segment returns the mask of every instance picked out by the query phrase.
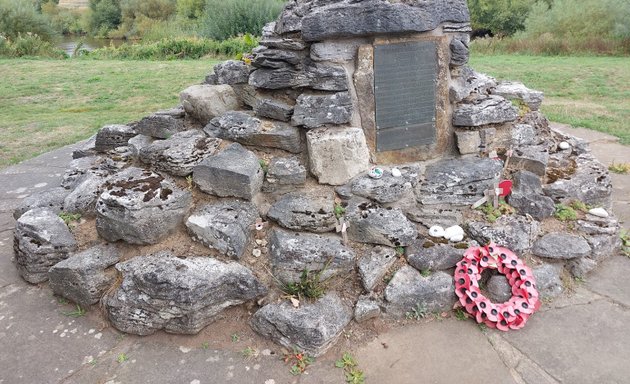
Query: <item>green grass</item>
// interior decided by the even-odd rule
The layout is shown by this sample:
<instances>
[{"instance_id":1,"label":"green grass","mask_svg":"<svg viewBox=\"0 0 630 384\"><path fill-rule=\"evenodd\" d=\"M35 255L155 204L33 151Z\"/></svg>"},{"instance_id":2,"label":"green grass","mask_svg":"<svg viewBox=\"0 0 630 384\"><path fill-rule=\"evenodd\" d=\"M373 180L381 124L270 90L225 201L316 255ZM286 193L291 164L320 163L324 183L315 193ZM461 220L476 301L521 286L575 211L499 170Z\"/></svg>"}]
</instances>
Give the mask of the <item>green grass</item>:
<instances>
[{"instance_id":1,"label":"green grass","mask_svg":"<svg viewBox=\"0 0 630 384\"><path fill-rule=\"evenodd\" d=\"M177 105L180 91L191 85L200 83L216 62L211 60L170 61L166 62L153 61L83 60L5 59L0 61L0 138L0 168L92 136L102 125L134 121L155 111Z\"/></svg>"},{"instance_id":2,"label":"green grass","mask_svg":"<svg viewBox=\"0 0 630 384\"><path fill-rule=\"evenodd\" d=\"M521 81L531 88L544 91L546 97L541 111L552 121L568 124L577 127L582 127L610 134L620 138L622 144L630 145L630 109L627 104L630 99L630 66L628 57L556 57L513 55L495 55L489 56L477 55L473 53L470 64L478 72L487 73L499 79Z\"/></svg>"}]
</instances>

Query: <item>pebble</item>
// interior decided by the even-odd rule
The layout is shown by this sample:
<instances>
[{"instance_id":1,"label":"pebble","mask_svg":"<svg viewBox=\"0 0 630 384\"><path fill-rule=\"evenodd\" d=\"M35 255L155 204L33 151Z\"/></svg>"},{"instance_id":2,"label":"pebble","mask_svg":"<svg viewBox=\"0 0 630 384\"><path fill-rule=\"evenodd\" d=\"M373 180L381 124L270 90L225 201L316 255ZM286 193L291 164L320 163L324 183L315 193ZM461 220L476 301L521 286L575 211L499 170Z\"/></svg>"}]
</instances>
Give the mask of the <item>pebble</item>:
<instances>
[{"instance_id":1,"label":"pebble","mask_svg":"<svg viewBox=\"0 0 630 384\"><path fill-rule=\"evenodd\" d=\"M608 218L609 216L609 214L605 209L601 208L593 208L588 211L589 214L602 218Z\"/></svg>"},{"instance_id":2,"label":"pebble","mask_svg":"<svg viewBox=\"0 0 630 384\"><path fill-rule=\"evenodd\" d=\"M459 235L452 236L449 240L449 241L454 242L459 242L463 241L464 237L464 235L462 234L457 234Z\"/></svg>"},{"instance_id":3,"label":"pebble","mask_svg":"<svg viewBox=\"0 0 630 384\"><path fill-rule=\"evenodd\" d=\"M568 142L564 141L560 143L559 143L558 147L562 150L567 150L571 148L571 146Z\"/></svg>"},{"instance_id":4,"label":"pebble","mask_svg":"<svg viewBox=\"0 0 630 384\"><path fill-rule=\"evenodd\" d=\"M436 238L443 237L445 233L445 230L440 226L432 226L429 230L429 235Z\"/></svg>"},{"instance_id":5,"label":"pebble","mask_svg":"<svg viewBox=\"0 0 630 384\"><path fill-rule=\"evenodd\" d=\"M392 168L391 171L392 176L395 177L401 177L402 175L401 171L397 168Z\"/></svg>"},{"instance_id":6,"label":"pebble","mask_svg":"<svg viewBox=\"0 0 630 384\"><path fill-rule=\"evenodd\" d=\"M463 228L458 225L453 226L449 227L444 231L444 237L448 240L455 241L459 241L463 240L464 232ZM458 238L461 236L462 238L459 240L454 240L454 238Z\"/></svg>"},{"instance_id":7,"label":"pebble","mask_svg":"<svg viewBox=\"0 0 630 384\"><path fill-rule=\"evenodd\" d=\"M262 253L260 249L257 248L252 251L252 255L257 258L261 256Z\"/></svg>"}]
</instances>

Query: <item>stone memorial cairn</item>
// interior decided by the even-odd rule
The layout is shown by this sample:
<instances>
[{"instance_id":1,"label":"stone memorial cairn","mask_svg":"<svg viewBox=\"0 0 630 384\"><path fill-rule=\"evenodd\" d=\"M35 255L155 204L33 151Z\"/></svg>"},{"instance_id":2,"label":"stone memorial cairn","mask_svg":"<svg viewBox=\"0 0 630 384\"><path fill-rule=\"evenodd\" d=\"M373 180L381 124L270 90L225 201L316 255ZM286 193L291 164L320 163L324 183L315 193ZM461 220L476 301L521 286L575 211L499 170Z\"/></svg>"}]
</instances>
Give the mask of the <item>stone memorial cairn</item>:
<instances>
[{"instance_id":1,"label":"stone memorial cairn","mask_svg":"<svg viewBox=\"0 0 630 384\"><path fill-rule=\"evenodd\" d=\"M610 214L612 189L607 169L595 160L584 141L550 130L546 118L538 111L544 96L518 83L501 83L468 67L469 16L466 1L290 0L278 20L265 26L260 43L248 60L219 63L204 82L181 92L181 107L156 112L133 124L104 126L81 150L77 150L59 188L26 198L16 211L15 258L20 275L30 283L48 282L55 293L84 306L100 302L114 328L143 336L159 330L188 334L198 332L226 308L248 302L258 306L249 323L256 332L287 347L294 347L316 356L325 353L353 318L358 322L381 316L399 318L419 311L432 312L450 311L455 302L453 268L468 247L493 241L514 251L532 266L542 298L562 293L561 275L584 276L619 248L619 222ZM375 143L374 46L415 41L434 41L437 52L435 141L417 148L378 152ZM513 187L506 204L474 211L470 206L495 188L500 179L512 179ZM575 202L599 209L579 213L570 226L553 217L557 205ZM506 277L492 274L486 284L489 297L500 303L512 295ZM289 289L313 283L312 299L294 291L294 300L281 299ZM70 231L58 213L82 214L82 221ZM99 240L78 244L73 233L95 230ZM144 254L141 246L165 244L162 251Z\"/></svg>"}]
</instances>

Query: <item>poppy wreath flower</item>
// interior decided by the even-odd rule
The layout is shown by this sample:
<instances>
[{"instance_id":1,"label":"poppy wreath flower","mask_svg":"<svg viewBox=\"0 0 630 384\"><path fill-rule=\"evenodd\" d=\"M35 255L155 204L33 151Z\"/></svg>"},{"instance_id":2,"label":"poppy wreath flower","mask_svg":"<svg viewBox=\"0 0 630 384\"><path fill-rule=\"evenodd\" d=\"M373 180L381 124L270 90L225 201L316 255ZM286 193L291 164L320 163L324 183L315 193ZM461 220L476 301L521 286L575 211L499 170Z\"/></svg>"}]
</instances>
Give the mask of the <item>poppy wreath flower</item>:
<instances>
[{"instance_id":1,"label":"poppy wreath flower","mask_svg":"<svg viewBox=\"0 0 630 384\"><path fill-rule=\"evenodd\" d=\"M539 309L541 304L536 286L536 281L531 270L510 249L491 244L487 246L469 248L465 251L463 259L457 264L454 277L455 281L456 294L461 304L466 310L478 323L482 323L491 328L496 328L502 331L524 327L530 315ZM506 276L512 289L512 297L504 303L493 303L482 294L479 287L482 272L488 268L497 270L502 274Z\"/></svg>"}]
</instances>

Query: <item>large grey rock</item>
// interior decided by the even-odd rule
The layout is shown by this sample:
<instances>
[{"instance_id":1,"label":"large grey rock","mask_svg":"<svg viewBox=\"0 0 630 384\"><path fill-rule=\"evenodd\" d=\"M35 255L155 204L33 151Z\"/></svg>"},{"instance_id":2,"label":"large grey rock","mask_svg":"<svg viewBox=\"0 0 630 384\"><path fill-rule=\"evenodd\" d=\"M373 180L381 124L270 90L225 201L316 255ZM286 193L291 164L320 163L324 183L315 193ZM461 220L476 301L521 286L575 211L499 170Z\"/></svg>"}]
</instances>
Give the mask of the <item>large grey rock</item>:
<instances>
[{"instance_id":1,"label":"large grey rock","mask_svg":"<svg viewBox=\"0 0 630 384\"><path fill-rule=\"evenodd\" d=\"M220 85L225 84L229 85L240 84L247 84L252 68L242 61L230 60L215 65L213 69L213 73L208 76L212 79L206 83L210 84L218 84Z\"/></svg>"},{"instance_id":2,"label":"large grey rock","mask_svg":"<svg viewBox=\"0 0 630 384\"><path fill-rule=\"evenodd\" d=\"M127 145L128 140L137 134L132 127L125 125L108 125L101 128L96 135L95 144L95 150L98 152L106 152L115 148L118 147Z\"/></svg>"},{"instance_id":3,"label":"large grey rock","mask_svg":"<svg viewBox=\"0 0 630 384\"><path fill-rule=\"evenodd\" d=\"M486 244L493 242L500 246L506 247L520 254L526 251L530 250L540 231L540 224L534 220L529 220L522 216L504 215L499 218L494 224L488 224L484 222L473 222L468 224L468 233L470 237L482 244Z\"/></svg>"},{"instance_id":4,"label":"large grey rock","mask_svg":"<svg viewBox=\"0 0 630 384\"><path fill-rule=\"evenodd\" d=\"M409 245L417 238L418 234L417 230L414 224L408 220L400 209L384 208L377 204L360 199L354 199L350 201L346 210L346 215L349 225L348 232L348 237L353 241L363 243L378 244L393 247L404 247Z\"/></svg>"},{"instance_id":5,"label":"large grey rock","mask_svg":"<svg viewBox=\"0 0 630 384\"><path fill-rule=\"evenodd\" d=\"M512 296L512 288L508 280L505 275L494 275L489 278L486 284L486 289L488 293L488 298L495 304L507 302Z\"/></svg>"},{"instance_id":6,"label":"large grey rock","mask_svg":"<svg viewBox=\"0 0 630 384\"><path fill-rule=\"evenodd\" d=\"M175 134L168 139L156 141L140 150L140 160L149 165L154 169L168 173L172 175L184 177L191 174L194 167L206 158L215 154L222 140L214 138L208 138L203 132L196 130L190 130Z\"/></svg>"},{"instance_id":7,"label":"large grey rock","mask_svg":"<svg viewBox=\"0 0 630 384\"><path fill-rule=\"evenodd\" d=\"M450 269L455 267L456 263L462 260L465 249L456 248L448 244L436 244L430 241L422 239L416 239L408 246L405 251L408 263L419 271L434 271Z\"/></svg>"},{"instance_id":8,"label":"large grey rock","mask_svg":"<svg viewBox=\"0 0 630 384\"><path fill-rule=\"evenodd\" d=\"M369 169L370 155L363 129L354 128L319 128L308 131L306 135L310 164L310 170L321 184L342 185L355 176Z\"/></svg>"},{"instance_id":9,"label":"large grey rock","mask_svg":"<svg viewBox=\"0 0 630 384\"><path fill-rule=\"evenodd\" d=\"M108 176L117 171L118 169L113 161L106 157L97 156L95 157L85 157L76 159L71 161L62 178L61 185L64 188L72 190L82 182L86 178L88 174L95 174L101 176Z\"/></svg>"},{"instance_id":10,"label":"large grey rock","mask_svg":"<svg viewBox=\"0 0 630 384\"><path fill-rule=\"evenodd\" d=\"M229 307L240 304L266 294L267 288L245 267L236 263L224 263L209 257L178 257L166 252L136 258L117 264L116 268L122 275L122 284L102 300L109 319L113 326L123 332L140 335L148 335L162 329L170 333L195 334L213 321L220 312Z\"/></svg>"},{"instance_id":11,"label":"large grey rock","mask_svg":"<svg viewBox=\"0 0 630 384\"><path fill-rule=\"evenodd\" d=\"M468 207L459 207L448 204L441 204L427 205L417 204L416 206L405 208L403 208L405 215L411 220L421 224L427 228L427 229L435 225L441 226L447 228L462 222L463 218L463 213L469 209Z\"/></svg>"},{"instance_id":12,"label":"large grey rock","mask_svg":"<svg viewBox=\"0 0 630 384\"><path fill-rule=\"evenodd\" d=\"M63 204L65 212L74 213L78 213L82 215L91 217L95 215L96 205L98 198L104 189L109 178L109 176L105 176L94 172L89 172L71 192L66 197Z\"/></svg>"},{"instance_id":13,"label":"large grey rock","mask_svg":"<svg viewBox=\"0 0 630 384\"><path fill-rule=\"evenodd\" d=\"M456 131L455 133L457 145L459 151L461 155L470 154L475 154L480 153L482 144L481 139L480 133L477 131Z\"/></svg>"},{"instance_id":14,"label":"large grey rock","mask_svg":"<svg viewBox=\"0 0 630 384\"><path fill-rule=\"evenodd\" d=\"M214 119L204 128L204 132L210 136L233 141L246 145L274 148L285 150L292 153L298 153L302 151L302 144L301 135L299 129L288 124L269 120L264 120L254 117L247 113L232 111Z\"/></svg>"},{"instance_id":15,"label":"large grey rock","mask_svg":"<svg viewBox=\"0 0 630 384\"><path fill-rule=\"evenodd\" d=\"M48 272L49 284L54 293L84 307L98 303L102 296L116 281L117 275L115 271L107 269L120 261L120 252L113 246L101 246L93 247L72 256L54 265Z\"/></svg>"},{"instance_id":16,"label":"large grey rock","mask_svg":"<svg viewBox=\"0 0 630 384\"><path fill-rule=\"evenodd\" d=\"M339 63L347 62L353 60L356 56L358 48L362 41L351 40L353 41L329 41L312 44L310 50L310 57L315 61L327 61Z\"/></svg>"},{"instance_id":17,"label":"large grey rock","mask_svg":"<svg viewBox=\"0 0 630 384\"><path fill-rule=\"evenodd\" d=\"M346 71L344 67L340 65L335 65L311 62L304 65L302 69L298 69L290 67L283 67L275 69L269 68L264 68L258 69L252 72L249 79L249 84L257 88L274 90L288 88L310 88L323 91L331 91L335 92L348 90L348 79Z\"/></svg>"},{"instance_id":18,"label":"large grey rock","mask_svg":"<svg viewBox=\"0 0 630 384\"><path fill-rule=\"evenodd\" d=\"M266 68L284 68L290 66L296 66L304 61L307 55L307 51L301 51L278 49L271 48L263 46L260 46L253 49L252 54L252 66L259 68L263 67Z\"/></svg>"},{"instance_id":19,"label":"large grey rock","mask_svg":"<svg viewBox=\"0 0 630 384\"><path fill-rule=\"evenodd\" d=\"M377 301L365 296L361 296L355 305L354 314L354 318L359 324L373 318L379 317L381 313L380 307Z\"/></svg>"},{"instance_id":20,"label":"large grey rock","mask_svg":"<svg viewBox=\"0 0 630 384\"><path fill-rule=\"evenodd\" d=\"M508 197L508 201L510 205L518 210L522 214L528 214L538 220L541 220L554 214L555 210L555 205L552 199L544 195L540 178L535 174L528 171L520 171L513 175L514 187L512 192Z\"/></svg>"},{"instance_id":21,"label":"large grey rock","mask_svg":"<svg viewBox=\"0 0 630 384\"><path fill-rule=\"evenodd\" d=\"M227 85L194 85L181 92L180 99L187 114L191 116L203 124L207 124L212 119L229 111L239 109L240 105L239 99L231 86Z\"/></svg>"},{"instance_id":22,"label":"large grey rock","mask_svg":"<svg viewBox=\"0 0 630 384\"><path fill-rule=\"evenodd\" d=\"M587 236L586 239L590 246L592 250L592 254L591 256L594 260L599 261L604 260L618 254L618 253L622 246L622 242L620 237L618 233L611 235L601 235Z\"/></svg>"},{"instance_id":23,"label":"large grey rock","mask_svg":"<svg viewBox=\"0 0 630 384\"><path fill-rule=\"evenodd\" d=\"M470 19L466 2L462 0L451 1L447 2L434 0L430 1L397 3L380 0L368 0L359 2L340 2L327 6L311 9L301 21L302 38L306 41L320 41L348 37L369 36L379 34L393 34L427 32L434 29L443 22L448 22L468 23Z\"/></svg>"},{"instance_id":24,"label":"large grey rock","mask_svg":"<svg viewBox=\"0 0 630 384\"><path fill-rule=\"evenodd\" d=\"M137 159L140 155L140 151L144 148L152 144L155 140L153 137L145 135L140 134L135 136L128 141L128 147L130 151L132 156Z\"/></svg>"},{"instance_id":25,"label":"large grey rock","mask_svg":"<svg viewBox=\"0 0 630 384\"><path fill-rule=\"evenodd\" d=\"M533 173L539 176L544 176L547 170L547 166L550 158L549 151L544 145L538 145L534 146L523 146L514 149L512 157L510 161L510 165L515 168L525 170Z\"/></svg>"},{"instance_id":26,"label":"large grey rock","mask_svg":"<svg viewBox=\"0 0 630 384\"><path fill-rule=\"evenodd\" d=\"M291 186L304 184L306 180L307 172L305 168L297 157L284 158L280 157L275 157L270 162L268 166L268 171L266 177L264 189L271 191L282 186Z\"/></svg>"},{"instance_id":27,"label":"large grey rock","mask_svg":"<svg viewBox=\"0 0 630 384\"><path fill-rule=\"evenodd\" d=\"M564 290L561 277L562 266L550 264L545 264L531 269L536 280L536 287L542 299L547 299L559 296Z\"/></svg>"},{"instance_id":28,"label":"large grey rock","mask_svg":"<svg viewBox=\"0 0 630 384\"><path fill-rule=\"evenodd\" d=\"M380 246L376 246L358 260L357 265L364 289L369 292L381 281L389 269L397 260L396 251L392 248Z\"/></svg>"},{"instance_id":29,"label":"large grey rock","mask_svg":"<svg viewBox=\"0 0 630 384\"><path fill-rule=\"evenodd\" d=\"M424 179L418 189L418 201L424 204L434 204L443 203L463 205L471 204L483 196L485 190L492 188L498 181L503 169L503 163L499 160L495 160L487 158L466 158L462 159L446 159L427 166Z\"/></svg>"},{"instance_id":30,"label":"large grey rock","mask_svg":"<svg viewBox=\"0 0 630 384\"><path fill-rule=\"evenodd\" d=\"M285 228L298 231L305 231L321 233L335 230L337 223L334 211L334 195L331 193L305 193L295 192L283 195L279 200L274 203L268 211L267 216Z\"/></svg>"},{"instance_id":31,"label":"large grey rock","mask_svg":"<svg viewBox=\"0 0 630 384\"><path fill-rule=\"evenodd\" d=\"M487 75L475 72L474 70L467 66L463 66L452 70L452 79L449 84L450 86L449 93L451 102L458 103L472 95L487 95L491 89L497 85L497 83L495 79Z\"/></svg>"},{"instance_id":32,"label":"large grey rock","mask_svg":"<svg viewBox=\"0 0 630 384\"><path fill-rule=\"evenodd\" d=\"M292 119L292 124L303 126L307 128L315 128L330 124L334 124L338 125L350 122L352 115L352 101L348 92L342 92L328 95L304 94L300 95L297 100Z\"/></svg>"},{"instance_id":33,"label":"large grey rock","mask_svg":"<svg viewBox=\"0 0 630 384\"><path fill-rule=\"evenodd\" d=\"M14 246L15 260L20 276L29 283L36 284L48 280L48 271L50 267L67 258L77 249L77 244L72 234L64 222L54 211L44 208L36 208L26 212L17 220L14 235Z\"/></svg>"},{"instance_id":34,"label":"large grey rock","mask_svg":"<svg viewBox=\"0 0 630 384\"><path fill-rule=\"evenodd\" d=\"M530 89L526 87L523 83L517 82L510 82L506 81L498 84L492 91L492 93L503 97L509 100L516 100L523 103L533 111L538 111L544 99L544 95L543 92Z\"/></svg>"},{"instance_id":35,"label":"large grey rock","mask_svg":"<svg viewBox=\"0 0 630 384\"><path fill-rule=\"evenodd\" d=\"M256 115L260 117L273 119L286 122L290 121L294 110L294 106L283 101L271 98L259 98L256 102L253 108Z\"/></svg>"},{"instance_id":36,"label":"large grey rock","mask_svg":"<svg viewBox=\"0 0 630 384\"><path fill-rule=\"evenodd\" d=\"M77 159L94 156L97 154L95 149L96 139L96 134L86 140L80 148L76 149L72 152L72 159Z\"/></svg>"},{"instance_id":37,"label":"large grey rock","mask_svg":"<svg viewBox=\"0 0 630 384\"><path fill-rule=\"evenodd\" d=\"M597 267L597 261L590 258L584 257L585 258L574 259L569 261L566 266L569 271L573 277L578 278L583 278Z\"/></svg>"},{"instance_id":38,"label":"large grey rock","mask_svg":"<svg viewBox=\"0 0 630 384\"><path fill-rule=\"evenodd\" d=\"M433 273L427 277L423 277L420 272L409 266L404 266L396 273L388 285L385 290L386 312L396 317L401 317L419 307L428 313L450 310L456 301L454 284L452 276L444 272L437 272Z\"/></svg>"},{"instance_id":39,"label":"large grey rock","mask_svg":"<svg viewBox=\"0 0 630 384\"><path fill-rule=\"evenodd\" d=\"M13 212L13 216L16 220L26 212L35 208L46 208L57 214L63 210L65 197L71 192L63 187L56 187L43 191L37 192L25 198Z\"/></svg>"},{"instance_id":40,"label":"large grey rock","mask_svg":"<svg viewBox=\"0 0 630 384\"><path fill-rule=\"evenodd\" d=\"M591 248L587 241L582 236L559 232L545 234L544 236L535 242L532 251L534 255L545 258L565 260L580 258L588 256L591 252Z\"/></svg>"},{"instance_id":41,"label":"large grey rock","mask_svg":"<svg viewBox=\"0 0 630 384\"><path fill-rule=\"evenodd\" d=\"M321 271L320 280L324 280L334 276L353 271L355 255L352 249L343 245L340 237L331 235L322 235L291 232L280 229L274 229L269 238L270 260L274 276L281 281L286 283L299 281L301 275L304 270L316 272Z\"/></svg>"},{"instance_id":42,"label":"large grey rock","mask_svg":"<svg viewBox=\"0 0 630 384\"><path fill-rule=\"evenodd\" d=\"M612 184L609 172L604 165L599 162L590 154L579 155L576 161L576 172L567 178L559 179L550 184L545 185L543 189L546 195L558 202L565 202L573 200L578 200L590 205L600 205L607 208L611 203Z\"/></svg>"},{"instance_id":43,"label":"large grey rock","mask_svg":"<svg viewBox=\"0 0 630 384\"><path fill-rule=\"evenodd\" d=\"M259 44L270 48L273 48L289 50L303 50L307 47L304 41L300 39L287 36L281 36L275 31L276 27L276 22L272 22L265 25L262 32L262 36L260 40L259 39Z\"/></svg>"},{"instance_id":44,"label":"large grey rock","mask_svg":"<svg viewBox=\"0 0 630 384\"><path fill-rule=\"evenodd\" d=\"M512 130L511 139L511 143L515 146L523 146L534 145L539 144L540 136L534 126L527 124L515 124Z\"/></svg>"},{"instance_id":45,"label":"large grey rock","mask_svg":"<svg viewBox=\"0 0 630 384\"><path fill-rule=\"evenodd\" d=\"M477 127L492 124L499 124L514 121L518 118L518 110L507 100L498 96L489 96L485 97L481 97L466 103L460 103L455 109L453 113L453 125L465 127Z\"/></svg>"},{"instance_id":46,"label":"large grey rock","mask_svg":"<svg viewBox=\"0 0 630 384\"><path fill-rule=\"evenodd\" d=\"M417 167L402 167L398 168L401 172L402 176L398 177L393 177L391 171L386 170L381 178L377 179L370 178L368 175L362 175L352 180L350 188L352 193L358 196L368 198L382 204L392 203L398 201L411 194L418 182L419 170Z\"/></svg>"},{"instance_id":47,"label":"large grey rock","mask_svg":"<svg viewBox=\"0 0 630 384\"><path fill-rule=\"evenodd\" d=\"M279 344L288 348L296 348L314 357L324 354L336 341L345 327L352 320L352 310L336 294L330 293L312 303L302 303L299 308L294 308L287 300L279 304L268 304L256 312L252 318L251 325L255 331Z\"/></svg>"},{"instance_id":48,"label":"large grey rock","mask_svg":"<svg viewBox=\"0 0 630 384\"><path fill-rule=\"evenodd\" d=\"M576 227L579 231L583 232L588 235L609 235L607 236L617 235L620 229L620 225L618 220L613 217L603 218L595 217L591 215L587 215L585 219L576 221L577 227Z\"/></svg>"},{"instance_id":49,"label":"large grey rock","mask_svg":"<svg viewBox=\"0 0 630 384\"><path fill-rule=\"evenodd\" d=\"M223 254L233 258L240 259L252 237L252 230L258 216L257 208L253 203L236 201L223 201L216 204L206 205L192 213L186 221L186 225L191 234L201 242L209 247L218 251Z\"/></svg>"},{"instance_id":50,"label":"large grey rock","mask_svg":"<svg viewBox=\"0 0 630 384\"><path fill-rule=\"evenodd\" d=\"M97 203L97 213L96 228L100 236L111 243L120 240L133 244L154 244L173 232L182 221L192 202L191 192L182 190L172 182L150 171L132 167L127 169L108 181L104 191L100 196Z\"/></svg>"},{"instance_id":51,"label":"large grey rock","mask_svg":"<svg viewBox=\"0 0 630 384\"><path fill-rule=\"evenodd\" d=\"M233 143L217 155L207 158L194 168L193 175L195 184L204 192L221 197L235 197L250 200L260 191L263 181L264 173L257 157L253 152L247 150L237 143Z\"/></svg>"},{"instance_id":52,"label":"large grey rock","mask_svg":"<svg viewBox=\"0 0 630 384\"><path fill-rule=\"evenodd\" d=\"M137 133L159 139L166 139L177 133L185 130L184 119L178 118L165 114L154 114L143 118L135 125L135 130Z\"/></svg>"},{"instance_id":53,"label":"large grey rock","mask_svg":"<svg viewBox=\"0 0 630 384\"><path fill-rule=\"evenodd\" d=\"M451 41L450 46L451 58L450 65L455 66L462 66L468 63L470 54L467 39L461 39L455 38Z\"/></svg>"}]
</instances>

